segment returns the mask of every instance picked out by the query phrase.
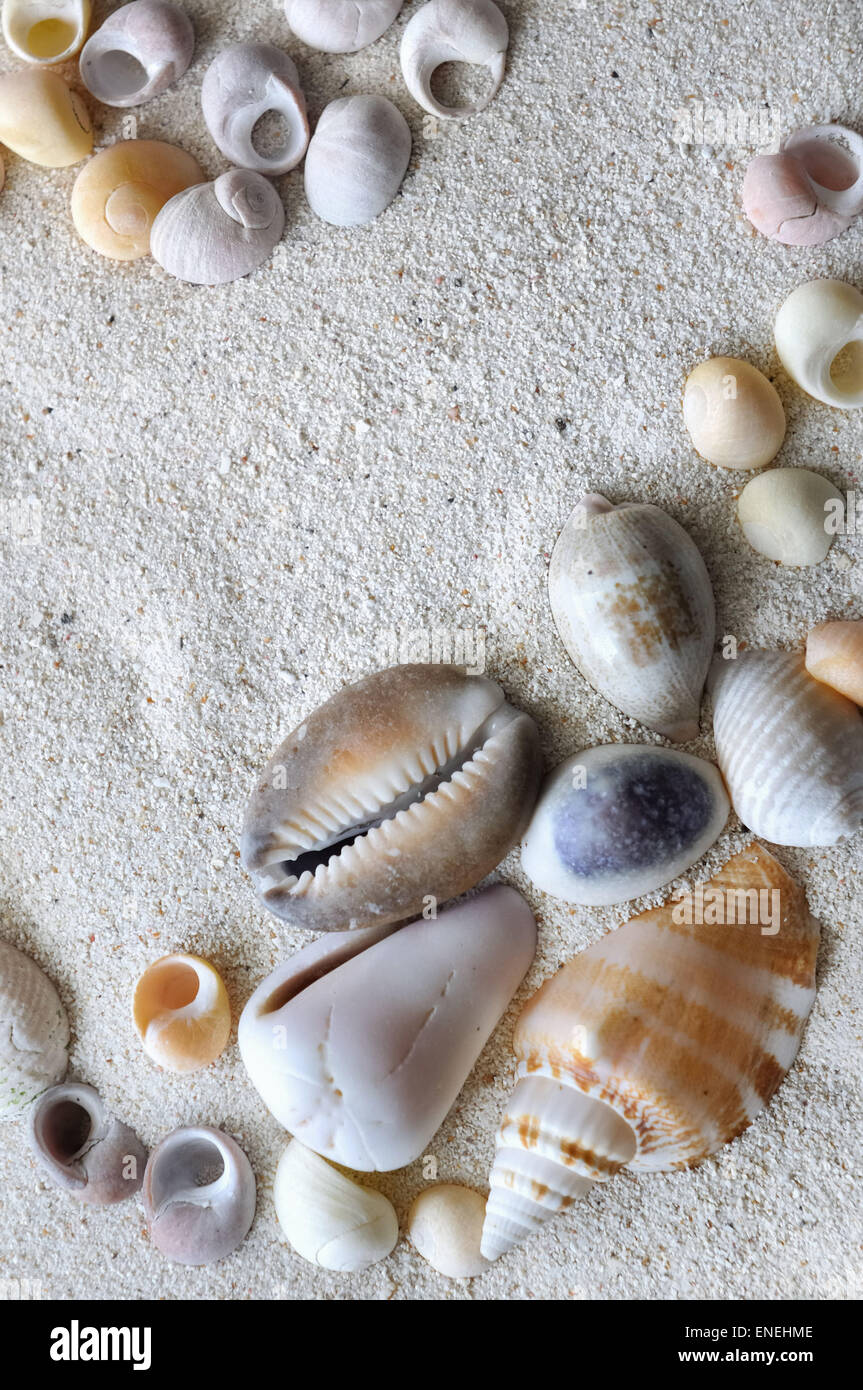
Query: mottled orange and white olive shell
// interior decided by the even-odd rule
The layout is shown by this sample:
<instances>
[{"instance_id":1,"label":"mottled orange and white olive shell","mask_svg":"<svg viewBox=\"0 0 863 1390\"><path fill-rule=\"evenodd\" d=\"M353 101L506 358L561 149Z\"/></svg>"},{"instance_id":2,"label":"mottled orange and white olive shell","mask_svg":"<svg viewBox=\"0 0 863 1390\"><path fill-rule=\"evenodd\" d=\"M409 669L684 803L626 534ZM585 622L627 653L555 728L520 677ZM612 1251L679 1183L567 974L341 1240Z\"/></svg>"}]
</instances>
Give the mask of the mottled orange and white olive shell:
<instances>
[{"instance_id":1,"label":"mottled orange and white olive shell","mask_svg":"<svg viewBox=\"0 0 863 1390\"><path fill-rule=\"evenodd\" d=\"M176 954L160 958L147 968L137 982L133 1000L134 1022L145 1051L159 1065L174 1072L191 1072L208 1065L222 1053L229 1039L231 1023L230 1005L222 977L208 961L194 955Z\"/></svg>"},{"instance_id":2,"label":"mottled orange and white olive shell","mask_svg":"<svg viewBox=\"0 0 863 1390\"><path fill-rule=\"evenodd\" d=\"M36 1096L62 1079L66 1072L69 1026L65 1009L54 985L31 958L4 940L0 940L0 1120L20 1114Z\"/></svg>"},{"instance_id":3,"label":"mottled orange and white olive shell","mask_svg":"<svg viewBox=\"0 0 863 1390\"><path fill-rule=\"evenodd\" d=\"M315 930L338 930L400 920L419 914L431 900L441 903L471 888L498 864L523 832L537 795L541 766L537 728L530 717L509 705L495 682L445 665L419 664L389 668L346 688L314 712L288 736L267 765L247 808L241 843L242 859L266 907L290 924Z\"/></svg>"},{"instance_id":4,"label":"mottled orange and white olive shell","mask_svg":"<svg viewBox=\"0 0 863 1390\"><path fill-rule=\"evenodd\" d=\"M636 1171L664 1171L695 1164L740 1134L768 1103L794 1059L814 996L819 926L809 912L803 892L765 848L756 842L730 860L714 878L674 901L641 914L572 959L533 996L518 1019L514 1038L519 1080L500 1126L483 1236L483 1254L493 1259L624 1166Z\"/></svg>"},{"instance_id":5,"label":"mottled orange and white olive shell","mask_svg":"<svg viewBox=\"0 0 863 1390\"><path fill-rule=\"evenodd\" d=\"M64 1082L43 1093L31 1107L29 1122L30 1144L41 1168L55 1185L82 1202L97 1205L113 1204L134 1195L141 1188L147 1159L146 1151L134 1131L111 1114L94 1088L77 1082Z\"/></svg>"}]
</instances>

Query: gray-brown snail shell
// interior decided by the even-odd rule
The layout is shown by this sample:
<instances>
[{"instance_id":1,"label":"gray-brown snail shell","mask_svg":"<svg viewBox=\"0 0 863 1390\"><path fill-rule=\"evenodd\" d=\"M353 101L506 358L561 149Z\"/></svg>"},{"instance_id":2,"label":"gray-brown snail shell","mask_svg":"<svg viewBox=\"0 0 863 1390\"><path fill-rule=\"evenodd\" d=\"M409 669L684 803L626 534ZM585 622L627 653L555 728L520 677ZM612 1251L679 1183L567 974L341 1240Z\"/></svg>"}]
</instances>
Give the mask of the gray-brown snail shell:
<instances>
[{"instance_id":1,"label":"gray-brown snail shell","mask_svg":"<svg viewBox=\"0 0 863 1390\"><path fill-rule=\"evenodd\" d=\"M384 211L396 195L406 172L411 153L411 136L408 124L396 107L383 96L356 95L335 100L324 109L308 148L304 169L305 192L312 210L325 221L338 226L350 226L368 223Z\"/></svg>"},{"instance_id":2,"label":"gray-brown snail shell","mask_svg":"<svg viewBox=\"0 0 863 1390\"><path fill-rule=\"evenodd\" d=\"M248 805L241 841L241 857L265 906L290 924L314 930L339 930L409 919L430 901L443 902L474 886L499 863L524 830L536 797L541 771L538 733L532 718L509 705L495 682L445 665L419 664L389 668L347 687L306 718L282 743L265 769Z\"/></svg>"},{"instance_id":3,"label":"gray-brown snail shell","mask_svg":"<svg viewBox=\"0 0 863 1390\"><path fill-rule=\"evenodd\" d=\"M96 1205L113 1204L132 1196L141 1188L147 1157L146 1151L133 1129L110 1114L95 1088L76 1082L65 1082L50 1089L37 1098L30 1110L29 1133L31 1147L41 1167L52 1183L80 1201Z\"/></svg>"},{"instance_id":4,"label":"gray-brown snail shell","mask_svg":"<svg viewBox=\"0 0 863 1390\"><path fill-rule=\"evenodd\" d=\"M133 0L110 15L84 46L80 59L81 79L92 95L107 105L122 108L143 104L163 92L184 74L193 58L195 39L192 23L185 11L168 0Z\"/></svg>"},{"instance_id":5,"label":"gray-brown snail shell","mask_svg":"<svg viewBox=\"0 0 863 1390\"><path fill-rule=\"evenodd\" d=\"M223 155L235 165L271 176L281 175L297 165L305 153L309 138L309 130L305 99L301 89L296 66L287 54L270 44L250 43L235 45L221 52L210 65L204 77L201 93L202 110L212 138ZM281 147L270 155L259 152L252 139L256 123L268 112L279 113L286 131Z\"/></svg>"},{"instance_id":6,"label":"gray-brown snail shell","mask_svg":"<svg viewBox=\"0 0 863 1390\"><path fill-rule=\"evenodd\" d=\"M233 169L218 177L214 182L194 185L171 198L155 217L150 234L150 250L155 259L169 273L189 283L213 285L230 282L251 272L266 260L280 239L284 228L284 210L280 197L271 183L260 174L250 170Z\"/></svg>"},{"instance_id":7,"label":"gray-brown snail shell","mask_svg":"<svg viewBox=\"0 0 863 1390\"><path fill-rule=\"evenodd\" d=\"M222 1131L209 1126L192 1126L175 1129L152 1151L145 1171L142 1197L153 1243L169 1260L198 1267L228 1256L244 1239L254 1219L256 1203L255 1177L248 1159L235 1141Z\"/></svg>"}]
</instances>

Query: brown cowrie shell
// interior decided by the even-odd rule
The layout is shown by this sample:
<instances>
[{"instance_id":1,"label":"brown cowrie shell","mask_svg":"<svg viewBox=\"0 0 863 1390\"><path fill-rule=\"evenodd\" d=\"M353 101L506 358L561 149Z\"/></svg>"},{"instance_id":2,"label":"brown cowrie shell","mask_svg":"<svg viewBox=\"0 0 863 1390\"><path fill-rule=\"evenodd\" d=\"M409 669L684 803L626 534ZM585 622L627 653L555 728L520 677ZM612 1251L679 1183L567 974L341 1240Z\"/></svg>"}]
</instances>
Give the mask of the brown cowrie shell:
<instances>
[{"instance_id":1,"label":"brown cowrie shell","mask_svg":"<svg viewBox=\"0 0 863 1390\"><path fill-rule=\"evenodd\" d=\"M417 664L388 668L347 687L311 714L286 738L267 765L247 808L241 843L241 857L266 908L292 925L313 930L341 930L404 920L420 914L432 899L439 904L473 887L498 864L524 831L536 798L542 768L538 732L532 718L510 706L494 681L447 665Z\"/></svg>"}]
</instances>

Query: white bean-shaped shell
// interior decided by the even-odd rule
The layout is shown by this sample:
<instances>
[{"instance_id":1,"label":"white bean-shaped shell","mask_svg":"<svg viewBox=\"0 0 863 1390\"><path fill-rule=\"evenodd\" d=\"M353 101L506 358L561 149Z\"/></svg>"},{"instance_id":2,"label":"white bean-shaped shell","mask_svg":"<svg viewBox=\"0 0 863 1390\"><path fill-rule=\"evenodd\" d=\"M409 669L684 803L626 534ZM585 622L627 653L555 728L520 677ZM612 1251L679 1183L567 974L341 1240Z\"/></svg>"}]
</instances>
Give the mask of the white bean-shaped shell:
<instances>
[{"instance_id":1,"label":"white bean-shaped shell","mask_svg":"<svg viewBox=\"0 0 863 1390\"><path fill-rule=\"evenodd\" d=\"M684 421L696 451L711 463L730 469L760 468L771 461L781 447L786 429L785 414L779 397L771 382L750 363L732 357L718 356L699 363L688 376L684 389L683 404Z\"/></svg>"},{"instance_id":2,"label":"white bean-shaped shell","mask_svg":"<svg viewBox=\"0 0 863 1390\"><path fill-rule=\"evenodd\" d=\"M201 92L202 111L212 138L223 155L238 167L273 176L282 175L300 162L306 150L309 134L306 106L295 64L283 51L268 43L237 44L219 53L206 71ZM283 120L285 135L281 147L272 154L262 154L256 149L252 138L255 125L267 112L277 112Z\"/></svg>"},{"instance_id":3,"label":"white bean-shaped shell","mask_svg":"<svg viewBox=\"0 0 863 1390\"><path fill-rule=\"evenodd\" d=\"M419 1254L439 1272L450 1278L471 1278L482 1274L489 1266L480 1249L487 1200L475 1190L457 1184L441 1184L422 1191L412 1204L408 1217L407 1232Z\"/></svg>"},{"instance_id":4,"label":"white bean-shaped shell","mask_svg":"<svg viewBox=\"0 0 863 1390\"><path fill-rule=\"evenodd\" d=\"M353 53L375 42L390 27L402 8L403 0L285 0L285 13L289 24L295 35L313 49L334 53Z\"/></svg>"},{"instance_id":5,"label":"white bean-shaped shell","mask_svg":"<svg viewBox=\"0 0 863 1390\"><path fill-rule=\"evenodd\" d=\"M295 1139L286 1148L279 1162L274 1183L273 1196L279 1223L296 1253L310 1262L324 1268L345 1272L359 1271L385 1258L393 1249L398 1238L398 1220L391 1202L382 1194L355 1182Z\"/></svg>"},{"instance_id":6,"label":"white bean-shaped shell","mask_svg":"<svg viewBox=\"0 0 863 1390\"><path fill-rule=\"evenodd\" d=\"M820 245L844 231L863 209L863 136L836 124L806 126L791 133L778 153L757 156L750 162L745 175L742 194L744 211L757 230L769 238L791 245L808 246Z\"/></svg>"},{"instance_id":7,"label":"white bean-shaped shell","mask_svg":"<svg viewBox=\"0 0 863 1390\"><path fill-rule=\"evenodd\" d=\"M821 402L842 409L863 408L863 294L853 286L839 280L819 279L801 285L788 296L777 314L774 331L777 351L785 369L802 389Z\"/></svg>"},{"instance_id":8,"label":"white bean-shaped shell","mask_svg":"<svg viewBox=\"0 0 863 1390\"><path fill-rule=\"evenodd\" d=\"M239 1047L248 1075L277 1120L317 1153L356 1171L388 1171L408 1164L421 1155L440 1125L534 956L537 929L528 905L514 889L497 884L474 897L379 939L370 934L362 952L321 959L319 942L285 962L264 980L246 1005L239 1023Z\"/></svg>"},{"instance_id":9,"label":"white bean-shaped shell","mask_svg":"<svg viewBox=\"0 0 863 1390\"><path fill-rule=\"evenodd\" d=\"M183 75L189 66L194 52L195 39L193 25L185 11L168 0L133 0L110 15L85 44L80 60L81 79L86 87L97 99L110 106L122 108L140 105L160 94Z\"/></svg>"},{"instance_id":10,"label":"white bean-shaped shell","mask_svg":"<svg viewBox=\"0 0 863 1390\"><path fill-rule=\"evenodd\" d=\"M147 1157L146 1151L133 1130L111 1114L94 1088L77 1082L65 1082L49 1089L34 1101L29 1115L29 1136L31 1147L43 1171L54 1185L84 1203L98 1205L113 1204L133 1196L142 1185Z\"/></svg>"},{"instance_id":11,"label":"white bean-shaped shell","mask_svg":"<svg viewBox=\"0 0 863 1390\"><path fill-rule=\"evenodd\" d=\"M214 285L236 280L263 264L281 238L284 226L284 210L280 197L271 183L260 174L250 170L232 169L213 181L187 188L165 204L154 221L150 238L150 249L156 261L170 274L189 283Z\"/></svg>"},{"instance_id":12,"label":"white bean-shaped shell","mask_svg":"<svg viewBox=\"0 0 863 1390\"><path fill-rule=\"evenodd\" d=\"M753 548L770 559L787 566L807 567L817 565L826 557L836 533L836 519L844 516L844 499L842 494L828 479L808 469L779 468L766 471L749 481L738 499L737 514L746 539Z\"/></svg>"},{"instance_id":13,"label":"white bean-shaped shell","mask_svg":"<svg viewBox=\"0 0 863 1390\"><path fill-rule=\"evenodd\" d=\"M312 210L326 222L339 226L353 226L369 222L382 213L394 198L405 175L411 154L411 138L409 126L397 108L383 96L357 95L334 100L324 109L308 148L304 169L305 192Z\"/></svg>"},{"instance_id":14,"label":"white bean-shaped shell","mask_svg":"<svg viewBox=\"0 0 863 1390\"><path fill-rule=\"evenodd\" d=\"M61 1080L66 1072L69 1029L66 1011L53 984L32 959L6 941L0 940L0 1119L13 1117L22 1112L36 1096Z\"/></svg>"},{"instance_id":15,"label":"white bean-shaped shell","mask_svg":"<svg viewBox=\"0 0 863 1390\"><path fill-rule=\"evenodd\" d=\"M243 1241L254 1219L256 1203L256 1183L248 1158L232 1138L220 1130L204 1125L176 1128L151 1152L144 1175L142 1198L153 1244L169 1259L185 1265L202 1266L226 1257Z\"/></svg>"},{"instance_id":16,"label":"white bean-shaped shell","mask_svg":"<svg viewBox=\"0 0 863 1390\"><path fill-rule=\"evenodd\" d=\"M802 654L777 651L745 651L732 660L716 659L710 675L716 753L735 811L746 826L756 834L776 844L804 847L833 845L863 826L863 719L855 703L808 675Z\"/></svg>"},{"instance_id":17,"label":"white bean-shaped shell","mask_svg":"<svg viewBox=\"0 0 863 1390\"><path fill-rule=\"evenodd\" d=\"M809 674L855 702L858 706L863 705L863 619L825 622L812 629L807 636L805 663Z\"/></svg>"},{"instance_id":18,"label":"white bean-shaped shell","mask_svg":"<svg viewBox=\"0 0 863 1390\"><path fill-rule=\"evenodd\" d=\"M91 0L4 0L2 12L3 36L8 46L17 57L34 64L58 64L72 57L79 49L84 41L91 18Z\"/></svg>"},{"instance_id":19,"label":"white bean-shaped shell","mask_svg":"<svg viewBox=\"0 0 863 1390\"><path fill-rule=\"evenodd\" d=\"M522 867L535 885L567 902L608 906L654 890L686 872L719 837L731 808L719 774L712 764L679 750L646 745L612 744L582 750L560 764L549 776L542 789L522 846Z\"/></svg>"},{"instance_id":20,"label":"white bean-shaped shell","mask_svg":"<svg viewBox=\"0 0 863 1390\"><path fill-rule=\"evenodd\" d=\"M430 0L413 15L405 29L400 48L400 59L404 79L410 93L423 109L440 118L463 118L485 109L495 95L503 80L509 36L507 21L492 0ZM450 61L482 65L488 69L492 82L491 90L478 104L455 107L445 106L435 98L431 86L432 75L439 66Z\"/></svg>"},{"instance_id":21,"label":"white bean-shaped shell","mask_svg":"<svg viewBox=\"0 0 863 1390\"><path fill-rule=\"evenodd\" d=\"M589 682L617 708L670 739L684 741L697 736L700 700L713 649L715 614L712 588L702 556L684 529L658 506L625 502L615 507L599 494L588 494L574 510L556 542L549 570L549 595L556 627L572 660Z\"/></svg>"},{"instance_id":22,"label":"white bean-shaped shell","mask_svg":"<svg viewBox=\"0 0 863 1390\"><path fill-rule=\"evenodd\" d=\"M80 162L92 151L93 135L90 118L84 103L59 74L45 68L22 69L0 76L0 141L21 157L42 167L61 168Z\"/></svg>"},{"instance_id":23,"label":"white bean-shaped shell","mask_svg":"<svg viewBox=\"0 0 863 1390\"><path fill-rule=\"evenodd\" d=\"M571 959L530 1000L518 1019L513 1040L519 1079L499 1126L482 1242L482 1254L493 1260L624 1166L636 1173L667 1171L695 1164L738 1136L767 1105L794 1059L814 996L819 927L809 912L804 894L768 851L755 842L687 896L642 913Z\"/></svg>"}]
</instances>

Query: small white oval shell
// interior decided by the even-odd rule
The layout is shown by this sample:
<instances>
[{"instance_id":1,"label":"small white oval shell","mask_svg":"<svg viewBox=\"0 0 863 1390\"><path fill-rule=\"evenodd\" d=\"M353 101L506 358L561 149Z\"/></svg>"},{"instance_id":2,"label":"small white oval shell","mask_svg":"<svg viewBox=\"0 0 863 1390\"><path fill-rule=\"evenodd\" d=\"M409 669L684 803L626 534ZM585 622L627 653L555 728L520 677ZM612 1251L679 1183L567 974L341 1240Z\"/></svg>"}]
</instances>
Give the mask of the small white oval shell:
<instances>
[{"instance_id":1,"label":"small white oval shell","mask_svg":"<svg viewBox=\"0 0 863 1390\"><path fill-rule=\"evenodd\" d=\"M186 282L212 285L230 282L251 272L266 260L281 237L284 226L284 209L279 195L268 180L254 171L233 169L214 181L189 187L169 200L154 219L150 236L150 250L157 262L169 273Z\"/></svg>"},{"instance_id":2,"label":"small white oval shell","mask_svg":"<svg viewBox=\"0 0 863 1390\"><path fill-rule=\"evenodd\" d=\"M743 490L738 501L737 514L746 539L753 548L768 558L786 566L808 567L820 563L827 556L836 531L830 528L830 518L844 515L844 499L841 492L826 478L808 469L779 468L766 471L751 479Z\"/></svg>"},{"instance_id":3,"label":"small white oval shell","mask_svg":"<svg viewBox=\"0 0 863 1390\"><path fill-rule=\"evenodd\" d=\"M285 13L289 24L295 35L313 49L334 53L353 53L373 43L390 27L402 8L403 0L285 0Z\"/></svg>"},{"instance_id":4,"label":"small white oval shell","mask_svg":"<svg viewBox=\"0 0 863 1390\"><path fill-rule=\"evenodd\" d=\"M699 363L688 376L684 387L683 408L684 421L694 447L699 455L715 465L731 469L761 468L772 460L782 445L786 428L785 413L773 384L749 362L721 355Z\"/></svg>"},{"instance_id":5,"label":"small white oval shell","mask_svg":"<svg viewBox=\"0 0 863 1390\"><path fill-rule=\"evenodd\" d=\"M719 837L731 808L717 769L710 763L679 750L647 745L613 744L585 749L564 761L548 776L523 843L521 866L535 885L567 902L595 905L619 903L659 888L687 871Z\"/></svg>"},{"instance_id":6,"label":"small white oval shell","mask_svg":"<svg viewBox=\"0 0 863 1390\"><path fill-rule=\"evenodd\" d=\"M395 196L406 172L411 152L411 138L409 126L397 108L383 96L357 95L335 100L324 109L308 148L304 169L305 191L312 210L325 221L338 226L350 226L368 223L385 210Z\"/></svg>"},{"instance_id":7,"label":"small white oval shell","mask_svg":"<svg viewBox=\"0 0 863 1390\"><path fill-rule=\"evenodd\" d=\"M143 104L164 91L184 74L193 58L195 39L192 23L185 11L168 0L134 0L110 15L86 43L80 58L81 79L89 91L99 100L112 107L123 108Z\"/></svg>"},{"instance_id":8,"label":"small white oval shell","mask_svg":"<svg viewBox=\"0 0 863 1390\"><path fill-rule=\"evenodd\" d=\"M91 18L91 0L4 0L2 14L3 36L8 46L16 56L28 62L49 65L58 64L72 57L83 43Z\"/></svg>"},{"instance_id":9,"label":"small white oval shell","mask_svg":"<svg viewBox=\"0 0 863 1390\"><path fill-rule=\"evenodd\" d=\"M249 43L232 46L219 54L207 69L201 91L202 111L212 138L223 155L237 166L272 176L281 175L297 165L305 153L309 137L306 105L295 64L284 52L270 44ZM286 134L282 147L272 155L260 154L254 145L252 137L255 124L268 112L278 112L284 120Z\"/></svg>"},{"instance_id":10,"label":"small white oval shell","mask_svg":"<svg viewBox=\"0 0 863 1390\"><path fill-rule=\"evenodd\" d=\"M443 118L463 118L485 109L495 95L503 80L509 35L506 19L492 0L430 0L413 15L404 32L400 49L401 68L408 90L421 107L431 114ZM486 65L492 78L492 89L484 99L474 106L448 107L438 102L431 89L431 78L438 67L447 61Z\"/></svg>"},{"instance_id":11,"label":"small white oval shell","mask_svg":"<svg viewBox=\"0 0 863 1390\"><path fill-rule=\"evenodd\" d=\"M351 1180L294 1138L284 1151L278 1166L274 1183L273 1196L279 1222L294 1250L303 1258L321 1267L344 1272L362 1270L383 1259L392 1251L398 1238L398 1220L391 1202L382 1194Z\"/></svg>"},{"instance_id":12,"label":"small white oval shell","mask_svg":"<svg viewBox=\"0 0 863 1390\"><path fill-rule=\"evenodd\" d=\"M409 1212L407 1227L409 1237L420 1255L438 1271L449 1278L471 1278L482 1274L491 1264L481 1254L480 1247L487 1200L473 1189L454 1184L441 1184L427 1189L416 1198Z\"/></svg>"},{"instance_id":13,"label":"small white oval shell","mask_svg":"<svg viewBox=\"0 0 863 1390\"><path fill-rule=\"evenodd\" d=\"M36 1096L61 1080L66 1072L69 1029L66 1011L54 986L32 959L6 941L0 940L0 1119L14 1116L22 1112Z\"/></svg>"},{"instance_id":14,"label":"small white oval shell","mask_svg":"<svg viewBox=\"0 0 863 1390\"><path fill-rule=\"evenodd\" d=\"M818 279L801 285L789 295L779 310L775 323L775 343L783 366L802 389L821 402L842 409L863 408L863 294L853 286L838 280Z\"/></svg>"}]
</instances>

